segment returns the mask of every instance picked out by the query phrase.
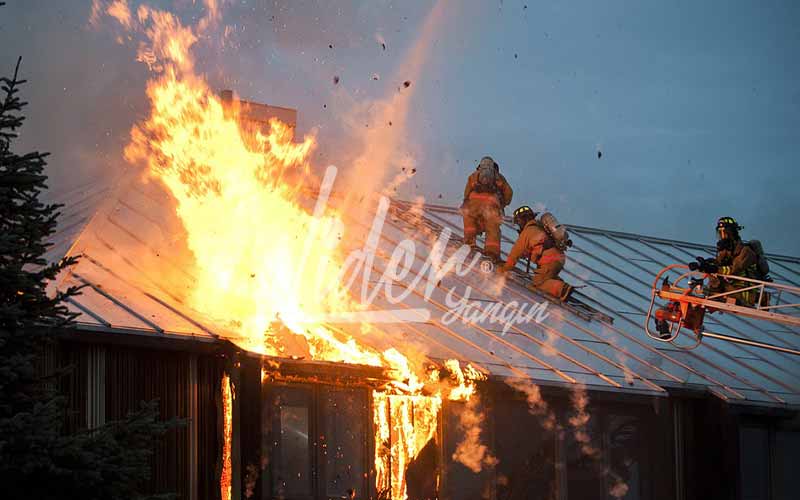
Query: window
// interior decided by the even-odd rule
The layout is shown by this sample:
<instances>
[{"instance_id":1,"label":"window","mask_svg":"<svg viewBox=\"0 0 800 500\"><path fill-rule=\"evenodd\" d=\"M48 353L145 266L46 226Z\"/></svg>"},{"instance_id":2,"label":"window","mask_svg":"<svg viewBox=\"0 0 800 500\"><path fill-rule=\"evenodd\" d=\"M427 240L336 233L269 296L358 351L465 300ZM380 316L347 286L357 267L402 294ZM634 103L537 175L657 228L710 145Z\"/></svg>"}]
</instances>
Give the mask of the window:
<instances>
[{"instance_id":1,"label":"window","mask_svg":"<svg viewBox=\"0 0 800 500\"><path fill-rule=\"evenodd\" d=\"M269 409L271 424L270 432L269 451L271 467L271 492L274 497L292 499L313 499L312 441L308 438L311 434L311 392L310 388L278 386L270 390Z\"/></svg>"},{"instance_id":2,"label":"window","mask_svg":"<svg viewBox=\"0 0 800 500\"><path fill-rule=\"evenodd\" d=\"M579 442L575 439L575 432L569 428L565 429L565 442L566 482L567 498L571 500L594 499L605 499L605 483L602 471L603 465L602 435L599 431L599 412L592 411L592 417L586 424L584 428L590 440L587 444ZM588 449L592 450L590 455Z\"/></svg>"},{"instance_id":3,"label":"window","mask_svg":"<svg viewBox=\"0 0 800 500\"><path fill-rule=\"evenodd\" d=\"M609 469L606 480L609 497L614 499L637 500L641 498L643 465L646 455L643 449L643 428L639 418L634 416L612 414L606 418L606 439L608 451Z\"/></svg>"},{"instance_id":4,"label":"window","mask_svg":"<svg viewBox=\"0 0 800 500\"><path fill-rule=\"evenodd\" d=\"M447 461L447 466L445 474L445 481L441 490L444 498L464 500L477 500L491 497L494 480L494 474L491 467L483 467L480 472L475 473L461 463L451 458L465 435L460 427L460 417L465 410L466 406L463 402L447 401L442 406L442 414L444 433L444 456ZM476 411L486 417L480 425L480 443L492 448L492 438L491 433L493 412L485 410L485 406L480 406Z\"/></svg>"},{"instance_id":5,"label":"window","mask_svg":"<svg viewBox=\"0 0 800 500\"><path fill-rule=\"evenodd\" d=\"M652 474L647 440L651 440L651 447L655 445L649 426L650 421L645 413L623 412L618 407L615 411L594 407L588 409L591 417L584 428L590 440L586 443L580 443L575 438L574 432L570 429L566 430L564 446L565 450L566 480L561 483L566 485L567 499L641 500L651 498Z\"/></svg>"},{"instance_id":6,"label":"window","mask_svg":"<svg viewBox=\"0 0 800 500\"><path fill-rule=\"evenodd\" d=\"M769 483L769 433L766 428L756 427L740 427L740 468L742 500L767 500Z\"/></svg>"},{"instance_id":7,"label":"window","mask_svg":"<svg viewBox=\"0 0 800 500\"><path fill-rule=\"evenodd\" d=\"M774 454L773 461L774 465L773 476L773 496L774 500L788 500L797 498L796 481L798 462L800 462L800 432L779 431L775 433L774 442Z\"/></svg>"},{"instance_id":8,"label":"window","mask_svg":"<svg viewBox=\"0 0 800 500\"><path fill-rule=\"evenodd\" d=\"M770 426L767 422L760 425L753 423L740 427L739 434L741 493L741 500L787 500L797 498L796 485L795 487L797 464L800 459L800 432L793 432Z\"/></svg>"},{"instance_id":9,"label":"window","mask_svg":"<svg viewBox=\"0 0 800 500\"><path fill-rule=\"evenodd\" d=\"M323 406L324 418L324 432L321 436L321 450L325 472L325 489L327 497L342 498L348 494L348 490L354 490L359 498L363 498L365 479L365 417L368 411L365 391L360 390L329 389L324 392Z\"/></svg>"},{"instance_id":10,"label":"window","mask_svg":"<svg viewBox=\"0 0 800 500\"><path fill-rule=\"evenodd\" d=\"M365 389L299 384L295 385L271 385L266 388L264 420L267 431L263 444L269 466L263 489L265 499L297 500L322 500L348 498L349 491L355 491L357 499L367 499L369 494L367 488L369 467L367 450L370 430L368 394Z\"/></svg>"},{"instance_id":11,"label":"window","mask_svg":"<svg viewBox=\"0 0 800 500\"><path fill-rule=\"evenodd\" d=\"M499 462L497 466L497 498L511 500L552 500L557 498L555 461L556 455L555 450L556 438L554 432L545 430L540 423L541 419L530 414L527 405L517 400L505 399L498 402L495 410L496 448ZM519 432L508 432L514 428Z\"/></svg>"}]
</instances>

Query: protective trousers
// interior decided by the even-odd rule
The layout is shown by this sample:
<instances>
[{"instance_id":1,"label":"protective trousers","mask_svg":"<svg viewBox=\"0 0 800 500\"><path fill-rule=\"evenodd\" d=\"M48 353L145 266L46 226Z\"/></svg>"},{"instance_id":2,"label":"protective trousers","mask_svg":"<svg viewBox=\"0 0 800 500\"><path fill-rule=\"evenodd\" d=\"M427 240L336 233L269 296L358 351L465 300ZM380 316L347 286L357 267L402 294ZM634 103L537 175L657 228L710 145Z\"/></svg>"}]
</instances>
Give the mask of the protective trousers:
<instances>
[{"instance_id":1,"label":"protective trousers","mask_svg":"<svg viewBox=\"0 0 800 500\"><path fill-rule=\"evenodd\" d=\"M478 234L485 232L486 236L484 247L484 252L489 256L500 258L501 218L501 213L497 199L494 195L478 193L472 193L466 203L462 211L464 226L464 242L469 245L474 245Z\"/></svg>"},{"instance_id":2,"label":"protective trousers","mask_svg":"<svg viewBox=\"0 0 800 500\"><path fill-rule=\"evenodd\" d=\"M734 281L726 280L714 277L709 280L709 287L708 294L715 294L731 292L736 290L751 287L753 283L742 281ZM735 298L739 304L745 306L755 306L760 294L760 289L750 289L717 298L714 300L724 301L728 298ZM765 293L762 297L762 306L769 305L770 297L770 293Z\"/></svg>"},{"instance_id":3,"label":"protective trousers","mask_svg":"<svg viewBox=\"0 0 800 500\"><path fill-rule=\"evenodd\" d=\"M561 252L546 250L538 262L532 280L531 286L556 298L561 298L565 291L566 283L557 276L564 267L566 256Z\"/></svg>"}]
</instances>

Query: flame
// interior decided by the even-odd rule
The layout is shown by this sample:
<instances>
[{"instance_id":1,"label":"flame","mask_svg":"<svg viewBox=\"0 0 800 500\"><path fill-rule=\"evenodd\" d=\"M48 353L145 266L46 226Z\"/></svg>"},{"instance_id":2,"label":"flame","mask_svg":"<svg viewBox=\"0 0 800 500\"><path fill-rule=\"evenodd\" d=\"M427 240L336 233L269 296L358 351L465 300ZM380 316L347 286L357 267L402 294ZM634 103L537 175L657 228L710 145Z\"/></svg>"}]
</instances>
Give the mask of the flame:
<instances>
[{"instance_id":1,"label":"flame","mask_svg":"<svg viewBox=\"0 0 800 500\"><path fill-rule=\"evenodd\" d=\"M375 460L376 480L376 488L379 493L388 492L387 498L406 499L407 493L405 473L408 466L431 439L435 439L442 400L439 396L389 394L377 391L373 393L376 448Z\"/></svg>"},{"instance_id":2,"label":"flame","mask_svg":"<svg viewBox=\"0 0 800 500\"><path fill-rule=\"evenodd\" d=\"M302 339L300 350L311 358L388 367L396 381L384 392L375 394L376 406L386 403L389 413L376 412L377 443L391 443L381 459L376 451L376 469L380 478L387 474L395 498L405 498L404 469L434 434L442 398L417 395L423 386L406 356L393 348L379 353L321 324L308 323L305 319L322 313L352 310L355 306L337 280L342 260L336 249L343 225L337 213L317 217L302 206L302 189L311 177L307 159L316 144L312 135L295 144L289 126L272 119L268 131L244 130L238 107L225 105L194 72L189 50L199 37L170 14L141 6L136 15L149 42L140 46L137 58L160 74L148 83L147 94L152 108L148 119L132 128L131 141L124 152L129 162L145 164L148 176L163 184L176 200L176 212L186 232L186 243L194 258L193 281L188 299L190 305L232 333L231 339L245 349L275 356L296 355L298 338ZM229 392L224 392L226 446L223 451L222 498L230 498ZM319 290L332 290L321 298ZM222 391L229 390L226 377Z\"/></svg>"},{"instance_id":3,"label":"flame","mask_svg":"<svg viewBox=\"0 0 800 500\"><path fill-rule=\"evenodd\" d=\"M129 28L131 23L131 13L128 6L126 1L122 0L116 0L110 4L106 12L112 17L116 18L124 27Z\"/></svg>"},{"instance_id":4,"label":"flame","mask_svg":"<svg viewBox=\"0 0 800 500\"><path fill-rule=\"evenodd\" d=\"M448 399L452 401L467 401L472 397L475 391L475 382L485 380L486 376L477 370L469 364L462 369L458 361L454 359L449 359L445 361L445 366L456 384L449 392Z\"/></svg>"},{"instance_id":5,"label":"flame","mask_svg":"<svg viewBox=\"0 0 800 500\"><path fill-rule=\"evenodd\" d=\"M239 333L238 342L243 348L272 355L284 355L280 322L296 334L307 336L312 359L347 360L375 365L381 362L371 353L361 353L351 340L338 341L330 331L319 326L303 327L303 319L308 315L347 309L350 305L345 293L335 281L337 272L321 272L336 264L333 241L338 237L329 228L341 226L335 215L317 219L299 205L296 187L279 182L297 168L301 176L308 173L305 158L314 146L314 139L308 136L300 145L288 142L288 126L274 119L270 123L269 136L256 134L257 151L249 150L235 116L228 117L221 101L213 95L202 81L191 78L179 78L169 70L162 78L150 84L148 90L152 111L150 119L132 129L132 140L124 152L130 162L146 162L151 176L164 184L176 200L176 211L185 228L188 246L195 258L195 281L189 298L191 306ZM319 296L320 289L335 290L321 301Z\"/></svg>"},{"instance_id":6,"label":"flame","mask_svg":"<svg viewBox=\"0 0 800 500\"><path fill-rule=\"evenodd\" d=\"M312 180L307 159L316 143L311 135L294 144L290 127L276 119L269 121L269 130L244 130L238 106L226 106L209 88L204 80L194 74L190 49L199 37L171 14L141 5L136 13L149 43L140 45L138 56L159 74L147 84L151 110L150 116L131 130L131 140L124 152L128 161L146 166L147 175L163 184L175 199L176 211L186 232L186 243L195 260L188 304L231 333L231 339L245 349L275 356L306 355L313 359L392 367L400 380L413 380L407 359L396 351L380 353L357 344L354 339L306 319L326 313L352 310L356 307L338 279L343 260L337 247L344 228L338 213L312 214L303 206L302 189Z\"/></svg>"},{"instance_id":7,"label":"flame","mask_svg":"<svg viewBox=\"0 0 800 500\"><path fill-rule=\"evenodd\" d=\"M415 393L409 394L390 393L377 391L373 393L376 452L375 459L377 492L391 492L390 498L407 499L407 493L405 473L408 467L431 440L437 437L438 419L444 399L455 401L470 401L475 399L476 382L485 380L486 376L469 364L462 368L458 360L448 359L444 364L446 383L440 383L441 373L439 369L430 370L427 375L418 381ZM471 426L472 432L468 446L482 449L484 454L481 462L487 465L492 464L493 458L486 452L487 448L479 443L481 417L477 416ZM424 387L430 391L429 395L418 394Z\"/></svg>"},{"instance_id":8,"label":"flame","mask_svg":"<svg viewBox=\"0 0 800 500\"><path fill-rule=\"evenodd\" d=\"M492 467L498 463L497 459L490 453L489 449L480 439L484 417L480 410L480 399L476 392L476 381L486 380L486 376L468 363L462 370L458 361L454 359L445 360L445 366L450 373L451 382L456 385L449 390L448 400L453 401L461 401L466 403L459 416L459 428L463 433L463 439L458 443L452 458L461 463L477 474L485 466Z\"/></svg>"},{"instance_id":9,"label":"flame","mask_svg":"<svg viewBox=\"0 0 800 500\"><path fill-rule=\"evenodd\" d=\"M221 500L231 500L232 474L232 457L231 453L232 433L232 411L233 393L230 379L227 373L223 373L221 386L221 390L223 415L223 445L221 457L222 467L222 471L220 476Z\"/></svg>"},{"instance_id":10,"label":"flame","mask_svg":"<svg viewBox=\"0 0 800 500\"><path fill-rule=\"evenodd\" d=\"M92 5L90 13L89 22L90 26L97 26L102 12L118 21L125 29L130 29L131 25L131 13L126 0L113 0L105 6L100 0L92 0Z\"/></svg>"},{"instance_id":11,"label":"flame","mask_svg":"<svg viewBox=\"0 0 800 500\"><path fill-rule=\"evenodd\" d=\"M124 158L144 167L146 177L163 185L174 200L175 212L185 231L185 242L193 257L187 303L243 349L283 358L300 355L312 359L386 367L394 382L373 394L376 443L375 469L378 490L391 490L391 498L406 498L405 470L436 434L442 399L468 401L475 392L475 382L486 377L469 365L462 369L456 360L446 361L451 384L422 394L426 384L419 365L394 348L380 352L360 344L347 334L311 319L329 313L352 311L358 308L338 279L344 260L337 243L345 236L344 217L333 209L321 214L309 211L304 189L315 183L308 160L317 142L312 134L295 143L291 127L273 118L264 129L246 124L237 102L222 101L196 72L191 50L221 18L218 1L205 0L206 14L195 27L186 26L172 13L141 5L133 12L125 0L116 0L103 10L99 0L93 2L92 17L104 12L129 31L141 34L144 40L138 45L137 58L155 73L146 86L151 114L133 127ZM223 375L222 384L224 446L222 452L221 497L228 500L231 495L231 444L233 387L227 375ZM369 333L369 325L363 325L363 333Z\"/></svg>"}]
</instances>

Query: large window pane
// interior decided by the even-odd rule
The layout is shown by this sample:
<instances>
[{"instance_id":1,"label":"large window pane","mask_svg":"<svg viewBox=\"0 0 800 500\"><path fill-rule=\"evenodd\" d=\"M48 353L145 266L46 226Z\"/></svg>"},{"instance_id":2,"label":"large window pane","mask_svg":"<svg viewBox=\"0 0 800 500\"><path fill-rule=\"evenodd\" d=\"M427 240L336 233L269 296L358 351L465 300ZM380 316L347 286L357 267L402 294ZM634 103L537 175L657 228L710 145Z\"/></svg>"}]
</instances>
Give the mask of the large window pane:
<instances>
[{"instance_id":1,"label":"large window pane","mask_svg":"<svg viewBox=\"0 0 800 500\"><path fill-rule=\"evenodd\" d=\"M479 500L487 498L487 492L491 491L491 484L494 480L493 470L489 467L483 467L480 472L475 473L460 462L451 459L456 450L459 443L463 440L464 434L463 430L460 426L460 418L466 407L465 403L448 401L443 405L444 445L444 456L448 461L448 468L446 474L445 492L442 496L446 498L464 500ZM490 435L488 431L493 424L491 419L493 414L485 411L485 407L481 406L476 410L485 415L485 419L481 424L480 441L484 444L490 444Z\"/></svg>"},{"instance_id":2,"label":"large window pane","mask_svg":"<svg viewBox=\"0 0 800 500\"><path fill-rule=\"evenodd\" d=\"M531 415L525 402L517 400L505 399L497 402L495 410L495 443L499 462L497 466L497 498L507 500L553 500L557 499L555 459L555 433L544 429L541 418Z\"/></svg>"},{"instance_id":3,"label":"large window pane","mask_svg":"<svg viewBox=\"0 0 800 500\"><path fill-rule=\"evenodd\" d=\"M325 467L325 476L326 492L329 497L345 497L349 490L354 490L359 498L364 498L365 470L365 441L364 426L367 416L367 400L365 390L342 390L330 389L325 391L324 406L324 430L321 449Z\"/></svg>"},{"instance_id":4,"label":"large window pane","mask_svg":"<svg viewBox=\"0 0 800 500\"><path fill-rule=\"evenodd\" d=\"M644 468L643 462L646 457L643 452L642 437L644 430L640 418L633 416L609 415L607 419L607 438L608 442L610 471L606 481L609 499L639 500L641 496L641 475Z\"/></svg>"},{"instance_id":5,"label":"large window pane","mask_svg":"<svg viewBox=\"0 0 800 500\"><path fill-rule=\"evenodd\" d=\"M279 498L295 498L300 499L312 497L312 470L311 449L309 437L311 428L311 393L307 388L274 387L271 392L270 402L271 424L271 449L272 493Z\"/></svg>"},{"instance_id":6,"label":"large window pane","mask_svg":"<svg viewBox=\"0 0 800 500\"><path fill-rule=\"evenodd\" d=\"M768 500L769 469L769 449L768 432L767 428L749 427L741 427L740 432L740 463L742 494L742 500Z\"/></svg>"},{"instance_id":7,"label":"large window pane","mask_svg":"<svg viewBox=\"0 0 800 500\"><path fill-rule=\"evenodd\" d=\"M591 419L585 424L585 430L589 437L589 441L584 443L576 440L573 429L566 430L565 454L567 470L567 499L572 500L601 499L606 498L605 480L602 468L601 449L602 437L597 428L597 415L593 414Z\"/></svg>"},{"instance_id":8,"label":"large window pane","mask_svg":"<svg viewBox=\"0 0 800 500\"><path fill-rule=\"evenodd\" d=\"M800 432L792 432L780 431L775 433L774 449L773 454L773 496L774 500L792 500L798 498L797 484L796 486L798 469L800 462Z\"/></svg>"}]
</instances>

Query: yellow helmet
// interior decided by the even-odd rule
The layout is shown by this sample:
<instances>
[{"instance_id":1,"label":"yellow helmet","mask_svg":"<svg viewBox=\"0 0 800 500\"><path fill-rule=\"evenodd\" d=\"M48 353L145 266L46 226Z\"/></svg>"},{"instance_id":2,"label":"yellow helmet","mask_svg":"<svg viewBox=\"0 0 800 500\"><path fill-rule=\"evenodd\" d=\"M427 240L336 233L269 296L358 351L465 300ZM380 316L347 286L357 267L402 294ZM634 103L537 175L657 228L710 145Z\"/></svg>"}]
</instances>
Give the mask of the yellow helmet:
<instances>
[{"instance_id":1,"label":"yellow helmet","mask_svg":"<svg viewBox=\"0 0 800 500\"><path fill-rule=\"evenodd\" d=\"M523 226L526 221L531 219L535 219L537 213L528 206L524 205L514 210L513 215L513 223L519 226Z\"/></svg>"},{"instance_id":2,"label":"yellow helmet","mask_svg":"<svg viewBox=\"0 0 800 500\"><path fill-rule=\"evenodd\" d=\"M717 222L716 228L718 237L720 240L735 239L739 239L739 230L743 229L733 217L720 217Z\"/></svg>"}]
</instances>

